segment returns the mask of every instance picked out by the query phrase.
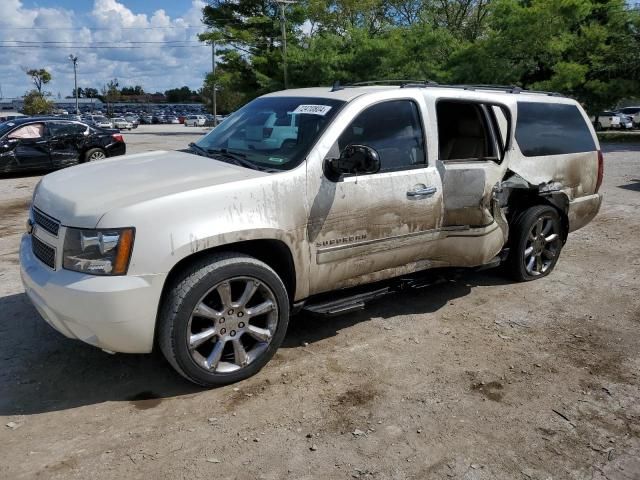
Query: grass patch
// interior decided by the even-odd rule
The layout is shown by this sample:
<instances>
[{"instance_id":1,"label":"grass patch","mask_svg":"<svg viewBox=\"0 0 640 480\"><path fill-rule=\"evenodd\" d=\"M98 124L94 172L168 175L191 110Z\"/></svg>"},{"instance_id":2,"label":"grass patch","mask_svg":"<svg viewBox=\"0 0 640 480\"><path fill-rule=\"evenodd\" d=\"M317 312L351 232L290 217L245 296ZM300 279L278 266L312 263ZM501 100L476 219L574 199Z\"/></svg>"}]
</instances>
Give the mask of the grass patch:
<instances>
[{"instance_id":1,"label":"grass patch","mask_svg":"<svg viewBox=\"0 0 640 480\"><path fill-rule=\"evenodd\" d=\"M600 142L605 143L640 143L640 134L639 130L634 132L598 132L597 135Z\"/></svg>"}]
</instances>

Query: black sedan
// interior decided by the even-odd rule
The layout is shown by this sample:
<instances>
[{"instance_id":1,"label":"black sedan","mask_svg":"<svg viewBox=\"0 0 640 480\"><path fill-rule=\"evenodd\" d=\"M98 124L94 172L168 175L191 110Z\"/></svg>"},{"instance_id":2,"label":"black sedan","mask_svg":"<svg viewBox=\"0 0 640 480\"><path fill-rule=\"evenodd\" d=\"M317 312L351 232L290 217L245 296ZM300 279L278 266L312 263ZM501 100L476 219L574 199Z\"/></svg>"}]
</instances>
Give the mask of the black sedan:
<instances>
[{"instance_id":1,"label":"black sedan","mask_svg":"<svg viewBox=\"0 0 640 480\"><path fill-rule=\"evenodd\" d=\"M33 169L56 169L83 162L92 161L125 154L126 146L121 134L91 126L85 123L57 118L49 118L25 117L0 124L0 172L6 172Z\"/></svg>"}]
</instances>

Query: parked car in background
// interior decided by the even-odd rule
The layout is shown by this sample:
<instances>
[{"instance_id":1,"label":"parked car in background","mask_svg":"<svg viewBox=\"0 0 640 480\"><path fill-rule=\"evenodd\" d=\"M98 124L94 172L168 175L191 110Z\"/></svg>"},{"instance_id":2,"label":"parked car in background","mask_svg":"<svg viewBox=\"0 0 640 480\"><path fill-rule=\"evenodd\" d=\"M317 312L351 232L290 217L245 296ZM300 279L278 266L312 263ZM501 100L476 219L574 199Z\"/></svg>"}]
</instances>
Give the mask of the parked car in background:
<instances>
[{"instance_id":1,"label":"parked car in background","mask_svg":"<svg viewBox=\"0 0 640 480\"><path fill-rule=\"evenodd\" d=\"M0 123L0 172L36 169L56 169L79 163L98 160L125 154L127 148L122 136L85 123L52 117L35 118L25 117L12 121Z\"/></svg>"},{"instance_id":2,"label":"parked car in background","mask_svg":"<svg viewBox=\"0 0 640 480\"><path fill-rule=\"evenodd\" d=\"M621 128L621 118L615 113L611 111L606 111L600 113L593 118L593 125L596 130L619 129Z\"/></svg>"},{"instance_id":3,"label":"parked car in background","mask_svg":"<svg viewBox=\"0 0 640 480\"><path fill-rule=\"evenodd\" d=\"M111 120L114 128L121 129L132 130L133 128L133 124L122 117L116 117L112 119Z\"/></svg>"},{"instance_id":4,"label":"parked car in background","mask_svg":"<svg viewBox=\"0 0 640 480\"><path fill-rule=\"evenodd\" d=\"M206 120L207 119L203 116L199 115L190 115L185 118L184 123L185 127L200 127L205 126Z\"/></svg>"},{"instance_id":5,"label":"parked car in background","mask_svg":"<svg viewBox=\"0 0 640 480\"><path fill-rule=\"evenodd\" d=\"M10 121L13 120L26 117L25 116L25 115L17 113L11 113L8 115L0 116L0 122Z\"/></svg>"},{"instance_id":6,"label":"parked car in background","mask_svg":"<svg viewBox=\"0 0 640 480\"><path fill-rule=\"evenodd\" d=\"M166 123L171 124L178 124L180 123L178 118L175 116L168 116L166 119Z\"/></svg>"},{"instance_id":7,"label":"parked car in background","mask_svg":"<svg viewBox=\"0 0 640 480\"><path fill-rule=\"evenodd\" d=\"M632 117L632 120L635 128L640 128L640 106L631 106L629 107L625 107L618 110L619 112Z\"/></svg>"},{"instance_id":8,"label":"parked car in background","mask_svg":"<svg viewBox=\"0 0 640 480\"><path fill-rule=\"evenodd\" d=\"M110 129L114 128L111 120L106 117L102 115L89 115L84 118L86 122L97 127L106 129Z\"/></svg>"},{"instance_id":9,"label":"parked car in background","mask_svg":"<svg viewBox=\"0 0 640 480\"><path fill-rule=\"evenodd\" d=\"M633 117L630 115L625 114L620 112L614 112L620 119L620 128L626 130L630 130L634 128Z\"/></svg>"},{"instance_id":10,"label":"parked car in background","mask_svg":"<svg viewBox=\"0 0 640 480\"><path fill-rule=\"evenodd\" d=\"M140 120L138 116L134 115L128 115L124 117L126 121L130 122L132 124L132 128L136 128L139 126Z\"/></svg>"}]
</instances>

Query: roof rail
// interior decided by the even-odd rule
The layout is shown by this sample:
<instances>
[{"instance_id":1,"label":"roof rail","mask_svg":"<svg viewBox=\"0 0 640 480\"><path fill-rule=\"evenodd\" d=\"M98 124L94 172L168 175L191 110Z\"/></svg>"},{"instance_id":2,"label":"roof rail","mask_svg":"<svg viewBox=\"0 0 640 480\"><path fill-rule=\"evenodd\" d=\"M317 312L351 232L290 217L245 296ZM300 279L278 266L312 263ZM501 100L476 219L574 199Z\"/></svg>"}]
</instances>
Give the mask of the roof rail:
<instances>
[{"instance_id":1,"label":"roof rail","mask_svg":"<svg viewBox=\"0 0 640 480\"><path fill-rule=\"evenodd\" d=\"M364 86L387 85L399 85L402 89L406 86L413 85L424 85L431 84L436 85L435 83L428 80L418 80L396 79L390 79L386 80L365 81L342 85L339 80L335 81L332 86L332 92L342 90L346 88L355 88Z\"/></svg>"},{"instance_id":2,"label":"roof rail","mask_svg":"<svg viewBox=\"0 0 640 480\"><path fill-rule=\"evenodd\" d=\"M346 88L354 88L363 86L378 85L392 85L399 84L399 88L425 88L432 87L441 88L460 89L472 91L479 90L499 91L512 94L529 93L561 97L566 96L558 92L554 92L524 89L516 85L500 85L478 84L441 84L428 80L381 80L377 81L368 81L342 85L337 80L333 85L332 91L342 90Z\"/></svg>"}]
</instances>

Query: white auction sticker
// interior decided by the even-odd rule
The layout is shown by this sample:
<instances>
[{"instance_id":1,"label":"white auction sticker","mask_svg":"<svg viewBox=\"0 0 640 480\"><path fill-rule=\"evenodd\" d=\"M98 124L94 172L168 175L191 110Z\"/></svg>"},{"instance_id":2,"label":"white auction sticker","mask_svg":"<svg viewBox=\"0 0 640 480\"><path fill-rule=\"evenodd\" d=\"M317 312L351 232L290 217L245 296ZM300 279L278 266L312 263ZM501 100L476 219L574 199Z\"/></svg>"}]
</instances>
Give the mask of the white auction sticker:
<instances>
[{"instance_id":1,"label":"white auction sticker","mask_svg":"<svg viewBox=\"0 0 640 480\"><path fill-rule=\"evenodd\" d=\"M332 106L320 105L300 105L291 113L298 114L311 114L324 116L331 110Z\"/></svg>"}]
</instances>

